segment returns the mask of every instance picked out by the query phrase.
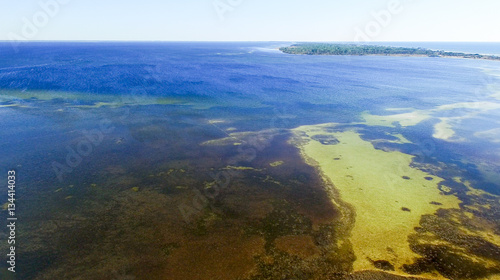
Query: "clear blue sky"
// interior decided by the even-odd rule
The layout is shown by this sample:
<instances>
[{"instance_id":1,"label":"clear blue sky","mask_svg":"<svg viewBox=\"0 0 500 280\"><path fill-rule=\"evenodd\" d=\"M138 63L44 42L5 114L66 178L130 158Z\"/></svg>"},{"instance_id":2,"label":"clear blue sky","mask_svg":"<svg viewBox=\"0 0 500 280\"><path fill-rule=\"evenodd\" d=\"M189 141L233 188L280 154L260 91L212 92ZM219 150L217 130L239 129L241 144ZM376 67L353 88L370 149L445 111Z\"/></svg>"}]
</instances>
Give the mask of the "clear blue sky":
<instances>
[{"instance_id":1,"label":"clear blue sky","mask_svg":"<svg viewBox=\"0 0 500 280\"><path fill-rule=\"evenodd\" d=\"M150 40L173 41L352 41L361 37L365 40L382 41L500 41L500 0L494 0L319 0L119 0L0 0L0 40L17 39L44 40ZM54 1L67 2L58 4L58 10L50 15L43 8L40 3L59 3ZM396 13L387 7L391 1L400 4ZM374 14L381 11L385 16L377 24ZM391 14L391 20L387 19L387 13ZM213 4L219 7L219 13Z\"/></svg>"}]
</instances>

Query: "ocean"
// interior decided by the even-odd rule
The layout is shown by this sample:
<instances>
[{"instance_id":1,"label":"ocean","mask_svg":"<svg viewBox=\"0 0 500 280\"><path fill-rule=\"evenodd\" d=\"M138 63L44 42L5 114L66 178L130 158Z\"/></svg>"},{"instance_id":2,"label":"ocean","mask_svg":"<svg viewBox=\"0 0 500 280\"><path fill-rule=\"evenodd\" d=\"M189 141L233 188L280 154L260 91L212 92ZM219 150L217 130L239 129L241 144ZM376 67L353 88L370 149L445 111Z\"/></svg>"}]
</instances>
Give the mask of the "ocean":
<instances>
[{"instance_id":1,"label":"ocean","mask_svg":"<svg viewBox=\"0 0 500 280\"><path fill-rule=\"evenodd\" d=\"M0 45L0 177L5 182L9 169L17 172L16 192L18 223L18 279L311 279L319 275L346 275L368 270L367 279L379 273L460 279L474 276L483 279L500 273L500 223L500 65L497 61L422 57L350 56L311 56L282 54L278 49L284 42L25 42L15 45L3 41ZM485 54L500 54L499 43L383 43L395 46L420 47ZM7 195L2 195L0 218L6 220L9 214ZM391 247L378 241L390 236L394 233ZM10 274L0 264L2 280ZM7 242L1 241L0 252L8 250ZM5 241L9 234L4 228L0 239ZM449 271L449 265L461 268ZM372 246L362 243L372 239Z\"/></svg>"}]
</instances>

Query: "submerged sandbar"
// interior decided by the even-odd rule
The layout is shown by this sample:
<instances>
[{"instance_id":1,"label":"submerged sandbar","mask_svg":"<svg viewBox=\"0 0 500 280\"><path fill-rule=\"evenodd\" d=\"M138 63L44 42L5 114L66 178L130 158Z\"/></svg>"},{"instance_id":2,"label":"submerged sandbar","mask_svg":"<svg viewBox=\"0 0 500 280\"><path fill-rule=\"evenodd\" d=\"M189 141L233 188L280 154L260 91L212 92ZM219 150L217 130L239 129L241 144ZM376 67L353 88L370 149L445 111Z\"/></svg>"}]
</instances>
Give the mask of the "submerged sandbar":
<instances>
[{"instance_id":1,"label":"submerged sandbar","mask_svg":"<svg viewBox=\"0 0 500 280\"><path fill-rule=\"evenodd\" d=\"M343 201L353 206L356 213L355 222L350 238L356 258L354 265L354 271L375 269L374 263L381 260L390 262L394 268L394 272L404 274L400 267L404 264L410 263L419 256L411 250L408 241L408 236L414 233L414 228L418 226L422 215L433 214L440 208L459 208L459 201L457 197L443 194L438 188L438 184L444 180L410 166L413 156L398 152L387 152L375 149L371 143L363 140L355 130L347 130L339 132L332 132L331 125L316 126L303 126L295 129L296 135L302 139L301 150L303 155L308 162L316 164L325 177L333 183L338 190ZM332 145L325 145L313 139L320 135L338 139L338 144Z\"/></svg>"}]
</instances>

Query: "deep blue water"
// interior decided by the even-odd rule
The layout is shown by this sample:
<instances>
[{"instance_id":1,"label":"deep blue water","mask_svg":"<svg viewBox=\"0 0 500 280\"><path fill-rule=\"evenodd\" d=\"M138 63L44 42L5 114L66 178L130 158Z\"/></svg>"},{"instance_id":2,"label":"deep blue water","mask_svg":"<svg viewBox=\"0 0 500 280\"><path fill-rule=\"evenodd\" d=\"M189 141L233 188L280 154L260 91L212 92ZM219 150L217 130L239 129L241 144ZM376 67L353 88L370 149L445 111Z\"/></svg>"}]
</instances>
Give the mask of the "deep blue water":
<instances>
[{"instance_id":1,"label":"deep blue water","mask_svg":"<svg viewBox=\"0 0 500 280\"><path fill-rule=\"evenodd\" d=\"M498 97L491 96L498 92L500 65L497 61L414 57L304 56L283 54L276 49L286 43L127 43L123 42L91 43L76 42L56 43L21 43L15 48L5 42L0 44L0 89L8 101L13 92L41 92L45 95L57 94L60 99L73 105L84 105L99 101L99 96L111 96L138 101L142 98L174 98L185 104L197 104L208 109L196 112L208 117L238 118L241 131L270 128L267 119L277 115L287 129L298 125L331 122L349 123L359 121L362 112L383 115L399 113L385 110L391 108L411 108L399 112L422 110L432 115L431 125L437 122L439 117L453 117L452 126L461 142L446 144L466 146L461 150L475 150L474 154L481 153L498 155L498 107ZM17 118L10 116L22 112L7 108L0 109L3 140L15 130L28 138L32 133L45 134L47 130L37 132L20 129L18 122L21 117L34 127L45 127L55 120L41 116L34 118L28 114ZM482 52L487 49L497 52L499 45L491 43L425 43L397 43L400 45ZM440 106L459 103L470 103L451 110L435 110ZM71 95L71 100L64 100L64 95ZM11 146L9 150L17 150Z\"/></svg>"},{"instance_id":2,"label":"deep blue water","mask_svg":"<svg viewBox=\"0 0 500 280\"><path fill-rule=\"evenodd\" d=\"M273 50L267 50L269 43L24 43L18 46L16 53L9 43L1 43L0 48L0 88L25 91L33 90L105 94L143 94L157 96L206 96L216 98L255 98L262 102L294 103L298 102L332 104L340 103L363 107L370 103L370 109L389 106L432 106L445 104L451 99L456 102L470 100L470 94L492 77L481 72L481 68L494 68L499 64L491 61L471 61L434 58L364 57L311 57L286 55Z\"/></svg>"}]
</instances>

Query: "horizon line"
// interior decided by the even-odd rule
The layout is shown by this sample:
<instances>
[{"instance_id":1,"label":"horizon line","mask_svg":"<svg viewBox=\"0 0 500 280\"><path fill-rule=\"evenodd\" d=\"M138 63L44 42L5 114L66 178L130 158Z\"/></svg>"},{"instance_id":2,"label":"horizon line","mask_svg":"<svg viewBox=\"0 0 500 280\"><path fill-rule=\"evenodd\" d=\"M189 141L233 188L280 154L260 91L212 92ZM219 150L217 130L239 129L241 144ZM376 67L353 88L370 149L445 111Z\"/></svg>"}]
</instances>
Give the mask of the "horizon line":
<instances>
[{"instance_id":1,"label":"horizon line","mask_svg":"<svg viewBox=\"0 0 500 280\"><path fill-rule=\"evenodd\" d=\"M223 42L231 43L235 42L240 43L288 43L302 42L313 43L357 43L361 44L370 43L500 43L500 41L371 41L367 42L347 41L338 41L334 40L330 41L322 40L315 41L305 40L278 40L274 41L272 40L267 41L265 40L234 40L73 40L58 39L54 40L0 40L0 43L20 43L43 42L165 42L194 43L204 43L202 42L209 43L216 42L225 43Z\"/></svg>"}]
</instances>

